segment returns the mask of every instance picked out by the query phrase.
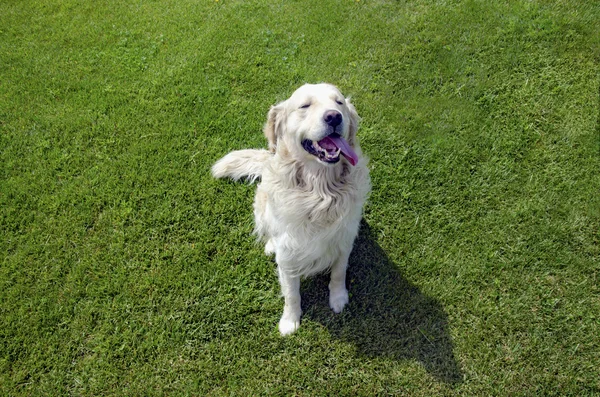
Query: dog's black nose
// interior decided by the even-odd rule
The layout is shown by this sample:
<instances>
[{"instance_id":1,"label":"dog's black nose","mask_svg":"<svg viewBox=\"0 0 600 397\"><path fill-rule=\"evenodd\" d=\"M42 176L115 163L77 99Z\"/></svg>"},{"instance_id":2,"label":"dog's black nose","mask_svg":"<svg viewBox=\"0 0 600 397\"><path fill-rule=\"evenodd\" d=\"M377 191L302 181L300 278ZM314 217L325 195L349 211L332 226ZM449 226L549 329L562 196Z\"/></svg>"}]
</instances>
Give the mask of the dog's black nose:
<instances>
[{"instance_id":1,"label":"dog's black nose","mask_svg":"<svg viewBox=\"0 0 600 397\"><path fill-rule=\"evenodd\" d=\"M335 127L342 123L342 115L339 111L335 110L330 110L324 113L324 121L329 125L333 127Z\"/></svg>"}]
</instances>

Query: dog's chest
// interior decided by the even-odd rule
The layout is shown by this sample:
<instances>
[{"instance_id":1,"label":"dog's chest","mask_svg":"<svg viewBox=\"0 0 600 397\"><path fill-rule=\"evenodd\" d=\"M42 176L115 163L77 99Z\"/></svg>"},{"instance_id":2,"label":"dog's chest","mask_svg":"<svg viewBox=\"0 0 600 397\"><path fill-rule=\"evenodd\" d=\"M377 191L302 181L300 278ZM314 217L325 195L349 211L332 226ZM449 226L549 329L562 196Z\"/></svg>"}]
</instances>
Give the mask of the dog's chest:
<instances>
[{"instance_id":1,"label":"dog's chest","mask_svg":"<svg viewBox=\"0 0 600 397\"><path fill-rule=\"evenodd\" d=\"M350 186L344 185L340 183L322 183L316 186L306 187L302 186L290 191L288 196L279 204L283 205L299 200L300 208L296 209L303 214L303 218L305 222L322 228L333 227L338 223L348 216L349 212L356 204L357 199L354 189Z\"/></svg>"},{"instance_id":2,"label":"dog's chest","mask_svg":"<svg viewBox=\"0 0 600 397\"><path fill-rule=\"evenodd\" d=\"M279 170L280 172L268 172L259 187L260 194L265 198L266 211L258 211L259 219L270 225L267 235L274 236L288 235L292 238L302 240L331 239L337 233L356 222L356 217L360 218L362 208L369 188L368 173L363 165L352 169L342 168L342 172L316 173L308 174L301 169L290 172L282 172L282 168L272 167L271 170Z\"/></svg>"}]
</instances>

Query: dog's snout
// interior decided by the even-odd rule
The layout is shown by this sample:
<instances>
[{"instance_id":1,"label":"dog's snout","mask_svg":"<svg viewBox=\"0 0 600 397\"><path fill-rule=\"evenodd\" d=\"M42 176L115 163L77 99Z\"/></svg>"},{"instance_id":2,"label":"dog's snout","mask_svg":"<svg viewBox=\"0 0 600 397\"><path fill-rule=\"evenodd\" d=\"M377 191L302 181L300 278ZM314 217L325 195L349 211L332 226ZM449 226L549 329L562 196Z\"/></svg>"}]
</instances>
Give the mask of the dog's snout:
<instances>
[{"instance_id":1,"label":"dog's snout","mask_svg":"<svg viewBox=\"0 0 600 397\"><path fill-rule=\"evenodd\" d=\"M324 121L330 126L335 127L342 123L342 115L339 111L335 110L330 110L324 113Z\"/></svg>"}]
</instances>

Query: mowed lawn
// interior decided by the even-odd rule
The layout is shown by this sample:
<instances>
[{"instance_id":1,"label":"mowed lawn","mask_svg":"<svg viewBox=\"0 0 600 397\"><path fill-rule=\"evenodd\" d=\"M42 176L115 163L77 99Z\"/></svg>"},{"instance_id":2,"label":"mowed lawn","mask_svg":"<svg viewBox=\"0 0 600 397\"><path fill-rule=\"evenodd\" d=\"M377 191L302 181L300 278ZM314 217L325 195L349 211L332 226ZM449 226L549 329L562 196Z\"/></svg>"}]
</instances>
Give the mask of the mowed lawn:
<instances>
[{"instance_id":1,"label":"mowed lawn","mask_svg":"<svg viewBox=\"0 0 600 397\"><path fill-rule=\"evenodd\" d=\"M600 395L600 110L600 4L595 1L276 1L182 0L152 1L0 0L0 395L225 395L372 396ZM275 328L283 306L273 260L265 256L251 234L254 185L211 179L210 164L233 149L267 146L261 132L269 106L289 96L302 83L324 81L335 84L352 99L363 119L359 136L370 163L373 188L350 262L350 304L342 314L334 315L327 306L327 275L302 281L303 321L298 333L283 339Z\"/></svg>"}]
</instances>

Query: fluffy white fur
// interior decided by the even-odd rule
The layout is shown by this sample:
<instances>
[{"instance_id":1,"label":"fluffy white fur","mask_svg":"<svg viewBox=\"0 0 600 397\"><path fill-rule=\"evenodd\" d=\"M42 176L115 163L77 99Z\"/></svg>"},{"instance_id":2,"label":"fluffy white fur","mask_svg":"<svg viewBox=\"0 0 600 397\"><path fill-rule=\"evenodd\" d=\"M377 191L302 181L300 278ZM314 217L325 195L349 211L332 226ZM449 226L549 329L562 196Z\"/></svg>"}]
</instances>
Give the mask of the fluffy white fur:
<instances>
[{"instance_id":1,"label":"fluffy white fur","mask_svg":"<svg viewBox=\"0 0 600 397\"><path fill-rule=\"evenodd\" d=\"M306 85L296 90L290 98L270 108L264 132L268 140L269 150L243 150L231 152L214 164L211 172L215 178L229 177L235 179L247 178L253 181L260 178L254 202L255 232L264 243L266 254L275 254L281 288L286 303L278 326L282 335L290 334L299 327L301 314L300 297L300 278L331 270L329 305L338 314L349 301L345 281L348 259L358 230L364 204L370 189L367 161L363 156L356 136L359 118L353 105L333 86L328 84ZM354 166L343 156L334 164L323 162L302 147L302 140L318 141L329 135L333 130L347 140L358 156L358 163ZM332 110L341 113L341 123L333 127L324 120L324 115Z\"/></svg>"}]
</instances>

